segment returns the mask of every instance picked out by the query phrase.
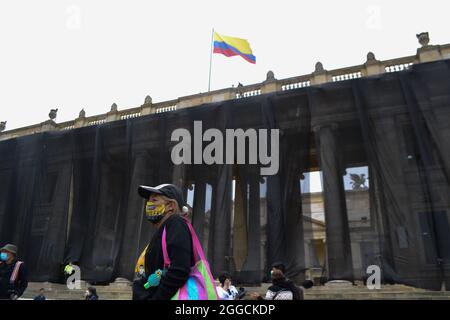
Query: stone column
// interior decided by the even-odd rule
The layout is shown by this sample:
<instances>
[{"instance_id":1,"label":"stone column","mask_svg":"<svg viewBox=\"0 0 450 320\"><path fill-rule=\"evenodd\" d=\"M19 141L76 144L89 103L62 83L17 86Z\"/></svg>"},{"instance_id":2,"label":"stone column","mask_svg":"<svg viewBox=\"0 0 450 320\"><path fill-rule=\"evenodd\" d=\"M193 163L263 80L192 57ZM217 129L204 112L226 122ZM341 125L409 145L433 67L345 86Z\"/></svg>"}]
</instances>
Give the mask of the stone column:
<instances>
[{"instance_id":1,"label":"stone column","mask_svg":"<svg viewBox=\"0 0 450 320\"><path fill-rule=\"evenodd\" d=\"M143 224L150 224L144 220L144 206L145 200L139 196L137 189L139 185L144 185L148 183L147 178L147 164L148 160L143 151L143 153L136 155L133 165L127 204L127 210L125 211L126 217L125 219L126 223L124 230L119 257L116 273L118 277L132 278L134 274L134 268L143 246L148 243L141 244L141 233L146 231L141 229Z\"/></svg>"},{"instance_id":2,"label":"stone column","mask_svg":"<svg viewBox=\"0 0 450 320\"><path fill-rule=\"evenodd\" d=\"M185 165L183 164L179 164L181 165L173 165L172 176L172 182L173 184L178 186L181 190L183 190L185 178ZM187 201L186 197L184 200Z\"/></svg>"},{"instance_id":3,"label":"stone column","mask_svg":"<svg viewBox=\"0 0 450 320\"><path fill-rule=\"evenodd\" d=\"M247 199L244 199L243 195L241 182L239 176L236 180L235 187L234 211L233 232L233 255L236 268L237 271L241 271L241 270L246 259L248 253L247 234L247 210L245 209L247 206Z\"/></svg>"},{"instance_id":4,"label":"stone column","mask_svg":"<svg viewBox=\"0 0 450 320\"><path fill-rule=\"evenodd\" d=\"M194 198L193 203L192 222L193 226L197 233L199 239L203 246L206 246L204 241L208 242L208 239L204 239L205 210L206 186L206 182L201 180L195 181Z\"/></svg>"},{"instance_id":5,"label":"stone column","mask_svg":"<svg viewBox=\"0 0 450 320\"><path fill-rule=\"evenodd\" d=\"M261 214L260 209L261 205L260 194L260 176L257 174L253 174L249 181L250 186L249 201L248 226L248 254L245 269L250 271L253 279L248 279L258 282L262 281L261 264Z\"/></svg>"},{"instance_id":6,"label":"stone column","mask_svg":"<svg viewBox=\"0 0 450 320\"><path fill-rule=\"evenodd\" d=\"M230 262L228 257L232 254L230 248L230 233L231 223L230 222L232 195L232 165L219 165L217 171L213 188L212 210L211 211L209 241L208 258L214 275L218 275L220 272L229 271Z\"/></svg>"},{"instance_id":7,"label":"stone column","mask_svg":"<svg viewBox=\"0 0 450 320\"><path fill-rule=\"evenodd\" d=\"M341 162L339 156L342 150L339 150L339 146L336 135L337 124L315 127L314 130L319 137L320 145L320 165L323 175L323 188L326 230L327 255L328 263L328 274L329 280L353 280L352 258L351 253L350 238L346 206L345 193L342 174Z\"/></svg>"}]
</instances>

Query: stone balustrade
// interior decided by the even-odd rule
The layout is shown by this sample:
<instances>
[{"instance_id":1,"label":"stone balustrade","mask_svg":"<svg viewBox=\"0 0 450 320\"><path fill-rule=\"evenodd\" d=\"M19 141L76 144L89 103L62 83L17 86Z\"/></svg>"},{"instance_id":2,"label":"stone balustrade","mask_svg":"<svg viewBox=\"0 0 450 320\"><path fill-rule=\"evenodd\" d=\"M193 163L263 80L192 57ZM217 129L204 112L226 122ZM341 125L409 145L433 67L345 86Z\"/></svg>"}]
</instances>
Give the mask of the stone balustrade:
<instances>
[{"instance_id":1,"label":"stone balustrade","mask_svg":"<svg viewBox=\"0 0 450 320\"><path fill-rule=\"evenodd\" d=\"M397 72L406 70L414 64L428 62L450 58L450 44L442 45L428 45L428 33L421 33L419 41L422 46L417 51L416 55L382 61L376 60L374 53L368 52L365 64L332 70L326 70L320 62L316 64L314 72L310 74L278 80L272 71L267 72L266 80L260 83L248 85L240 84L236 87L227 88L183 97L165 102L153 103L150 96L146 97L142 106L122 110L118 110L117 105L113 104L110 111L103 114L86 117L83 109L75 120L58 123L52 120L29 126L0 132L0 141L26 135L53 130L70 130L85 126L100 125L107 122L125 120L156 113L168 112L200 105L234 99L242 99L272 92L292 90L332 82L343 81L390 72ZM1 128L5 130L5 124Z\"/></svg>"}]
</instances>

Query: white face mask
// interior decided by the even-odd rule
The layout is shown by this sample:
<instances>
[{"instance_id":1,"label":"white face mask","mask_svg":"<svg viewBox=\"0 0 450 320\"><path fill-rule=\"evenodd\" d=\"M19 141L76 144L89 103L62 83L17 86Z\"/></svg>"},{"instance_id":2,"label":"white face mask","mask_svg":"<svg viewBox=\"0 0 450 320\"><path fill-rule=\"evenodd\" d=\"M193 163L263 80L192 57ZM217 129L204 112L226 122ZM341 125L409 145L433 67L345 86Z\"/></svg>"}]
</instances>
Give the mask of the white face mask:
<instances>
[{"instance_id":1,"label":"white face mask","mask_svg":"<svg viewBox=\"0 0 450 320\"><path fill-rule=\"evenodd\" d=\"M144 267L141 266L139 269L139 274L142 275L146 272L145 271Z\"/></svg>"}]
</instances>

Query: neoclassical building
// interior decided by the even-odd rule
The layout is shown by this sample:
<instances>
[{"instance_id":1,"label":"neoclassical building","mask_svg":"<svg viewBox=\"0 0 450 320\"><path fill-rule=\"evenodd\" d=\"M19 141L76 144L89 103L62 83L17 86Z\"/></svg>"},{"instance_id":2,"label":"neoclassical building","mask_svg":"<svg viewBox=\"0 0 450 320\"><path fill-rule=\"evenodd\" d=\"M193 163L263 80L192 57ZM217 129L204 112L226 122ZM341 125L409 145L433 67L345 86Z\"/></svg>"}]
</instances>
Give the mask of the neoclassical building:
<instances>
[{"instance_id":1,"label":"neoclassical building","mask_svg":"<svg viewBox=\"0 0 450 320\"><path fill-rule=\"evenodd\" d=\"M224 89L154 104L149 96L141 106L120 111L115 103L107 114L87 117L83 109L74 121L55 123L57 110L52 110L48 121L24 128L4 131L0 134L0 234L0 241L19 244L21 256L30 264L30 278L35 281L59 281L61 265L71 261L81 266L83 279L95 282L110 282L119 276L132 280L134 263L154 232L143 218L143 201L136 192L139 184L153 185L170 182L182 187L192 206L191 219L205 249L214 274L229 270L241 283L259 283L266 279L272 262L284 261L288 268L288 276L297 279L320 274L328 281L364 279L366 266L374 264L380 265L384 281L402 283L436 290L449 285L450 265L449 212L450 138L450 45L429 46L427 34L420 34L421 46L413 56L379 62L370 52L364 64L328 72L319 62L312 74L279 80L270 71L263 83ZM195 121L201 121L204 129L216 129L223 133L228 129L256 129L279 130L279 140L269 145L270 152L279 151L279 170L273 175L261 175L262 163L173 164L171 132L182 127L193 134ZM321 172L321 193L315 193L302 187L311 172ZM1 130L8 128L2 123Z\"/></svg>"}]
</instances>

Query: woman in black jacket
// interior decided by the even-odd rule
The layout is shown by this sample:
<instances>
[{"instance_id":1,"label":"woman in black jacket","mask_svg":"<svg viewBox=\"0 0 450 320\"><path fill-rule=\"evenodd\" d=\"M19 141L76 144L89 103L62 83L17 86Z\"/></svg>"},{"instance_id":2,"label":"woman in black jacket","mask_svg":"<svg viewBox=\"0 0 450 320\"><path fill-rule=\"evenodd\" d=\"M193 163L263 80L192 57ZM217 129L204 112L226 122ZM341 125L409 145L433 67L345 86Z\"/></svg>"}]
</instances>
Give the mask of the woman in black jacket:
<instances>
[{"instance_id":1,"label":"woman in black jacket","mask_svg":"<svg viewBox=\"0 0 450 320\"><path fill-rule=\"evenodd\" d=\"M184 204L183 195L177 186L169 184L164 184L155 187L141 186L138 189L139 194L147 200L145 211L146 217L157 229L146 249L142 252L135 269L137 277L133 284L133 300L170 300L175 294L186 282L188 278L192 267L195 263L193 254L191 234L185 221L179 213L188 211ZM166 245L168 256L170 260L170 266L164 266L164 260L162 246L163 233L164 229L166 236Z\"/></svg>"},{"instance_id":2,"label":"woman in black jacket","mask_svg":"<svg viewBox=\"0 0 450 320\"><path fill-rule=\"evenodd\" d=\"M282 271L278 270L274 270L272 273L272 285L269 287L264 300L300 300L299 294L299 290L292 281L286 279Z\"/></svg>"},{"instance_id":3,"label":"woman in black jacket","mask_svg":"<svg viewBox=\"0 0 450 320\"><path fill-rule=\"evenodd\" d=\"M274 268L271 273L272 280L272 284L264 296L254 292L251 296L252 299L261 300L303 300L303 294L302 289L296 286L294 282L286 278L281 270Z\"/></svg>"}]
</instances>

